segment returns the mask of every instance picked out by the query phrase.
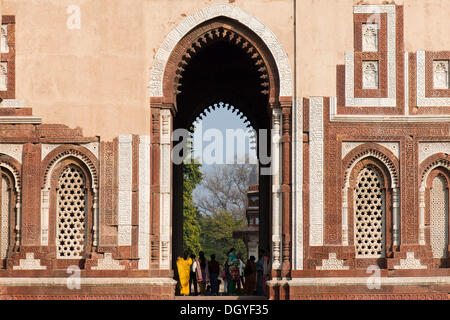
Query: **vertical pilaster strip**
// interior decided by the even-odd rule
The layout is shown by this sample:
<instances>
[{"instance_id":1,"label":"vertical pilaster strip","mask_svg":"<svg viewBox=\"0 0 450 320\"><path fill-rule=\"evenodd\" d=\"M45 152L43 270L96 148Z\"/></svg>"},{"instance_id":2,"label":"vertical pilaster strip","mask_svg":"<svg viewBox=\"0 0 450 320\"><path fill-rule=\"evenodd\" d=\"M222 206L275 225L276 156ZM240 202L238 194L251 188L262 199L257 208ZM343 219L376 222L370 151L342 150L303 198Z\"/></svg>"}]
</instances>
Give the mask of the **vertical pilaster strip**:
<instances>
[{"instance_id":1,"label":"vertical pilaster strip","mask_svg":"<svg viewBox=\"0 0 450 320\"><path fill-rule=\"evenodd\" d=\"M22 187L23 210L22 211L22 224L23 228L22 237L22 246L40 246L40 201L39 197L40 193L40 172L41 150L41 145L34 145L30 143L26 143L23 148Z\"/></svg>"},{"instance_id":2,"label":"vertical pilaster strip","mask_svg":"<svg viewBox=\"0 0 450 320\"><path fill-rule=\"evenodd\" d=\"M293 166L292 164L293 172L293 190L292 205L293 211L292 246L292 251L293 255L292 260L292 270L303 270L303 189L303 122L303 99L298 99L293 110L293 135L292 152Z\"/></svg>"},{"instance_id":3,"label":"vertical pilaster strip","mask_svg":"<svg viewBox=\"0 0 450 320\"><path fill-rule=\"evenodd\" d=\"M119 152L118 167L118 233L118 246L131 246L132 213L132 135L120 135L119 138L118 154Z\"/></svg>"},{"instance_id":4,"label":"vertical pilaster strip","mask_svg":"<svg viewBox=\"0 0 450 320\"><path fill-rule=\"evenodd\" d=\"M138 254L139 258L138 269L149 269L150 259L149 252L150 254L150 136L140 136L139 145L139 235Z\"/></svg>"},{"instance_id":5,"label":"vertical pilaster strip","mask_svg":"<svg viewBox=\"0 0 450 320\"><path fill-rule=\"evenodd\" d=\"M342 245L344 246L348 246L348 186L346 185L343 190L342 201Z\"/></svg>"},{"instance_id":6,"label":"vertical pilaster strip","mask_svg":"<svg viewBox=\"0 0 450 320\"><path fill-rule=\"evenodd\" d=\"M150 234L151 246L151 269L155 270L159 269L160 253L160 185L160 164L161 160L160 139L160 104L152 103L151 112L151 142L150 149L151 157L150 186L151 195L150 206L151 204L150 220L151 236Z\"/></svg>"},{"instance_id":7,"label":"vertical pilaster strip","mask_svg":"<svg viewBox=\"0 0 450 320\"><path fill-rule=\"evenodd\" d=\"M41 246L48 246L48 242L49 214L49 197L50 191L49 187L45 186L44 187L41 191Z\"/></svg>"},{"instance_id":8,"label":"vertical pilaster strip","mask_svg":"<svg viewBox=\"0 0 450 320\"><path fill-rule=\"evenodd\" d=\"M160 186L161 190L160 199L160 215L161 227L160 232L161 236L160 259L160 269L165 270L170 269L171 264L170 263L170 238L171 204L171 183L172 179L171 174L172 167L170 151L171 153L171 110L166 108L161 110L161 157L161 175Z\"/></svg>"},{"instance_id":9,"label":"vertical pilaster strip","mask_svg":"<svg viewBox=\"0 0 450 320\"><path fill-rule=\"evenodd\" d=\"M323 175L324 169L323 165L324 157L323 139L324 135L323 108L323 97L315 97L310 99L309 121L310 125L310 151L309 155L310 177L310 237L309 241L311 246L323 246L323 223L324 219L323 212L323 207L324 199L323 194L324 190Z\"/></svg>"},{"instance_id":10,"label":"vertical pilaster strip","mask_svg":"<svg viewBox=\"0 0 450 320\"><path fill-rule=\"evenodd\" d=\"M395 187L394 187L392 191L392 195L393 215L393 245L397 247L400 243L399 228L399 213L400 205L399 192L399 188Z\"/></svg>"},{"instance_id":11,"label":"vertical pilaster strip","mask_svg":"<svg viewBox=\"0 0 450 320\"><path fill-rule=\"evenodd\" d=\"M272 268L274 270L280 270L281 266L281 217L282 205L281 192L280 177L282 169L280 165L281 155L280 149L281 137L281 128L280 124L281 112L281 108L273 108L272 111L272 184L272 248L273 255Z\"/></svg>"},{"instance_id":12,"label":"vertical pilaster strip","mask_svg":"<svg viewBox=\"0 0 450 320\"><path fill-rule=\"evenodd\" d=\"M118 142L116 138L114 142L100 142L100 162L99 191L100 189L99 200L100 204L99 209L99 246L116 246L118 238L117 237L117 195L118 189L116 184L117 176L117 163L118 157L117 153L118 147Z\"/></svg>"},{"instance_id":13,"label":"vertical pilaster strip","mask_svg":"<svg viewBox=\"0 0 450 320\"><path fill-rule=\"evenodd\" d=\"M426 190L424 185L422 185L419 190L419 245L425 245L425 209L426 205L425 202L425 190Z\"/></svg>"},{"instance_id":14,"label":"vertical pilaster strip","mask_svg":"<svg viewBox=\"0 0 450 320\"><path fill-rule=\"evenodd\" d=\"M408 52L404 52L404 101L405 115L408 116L409 114L409 98L410 100L409 93L409 56Z\"/></svg>"},{"instance_id":15,"label":"vertical pilaster strip","mask_svg":"<svg viewBox=\"0 0 450 320\"><path fill-rule=\"evenodd\" d=\"M93 215L93 247L97 247L99 243L99 220L98 201L99 201L98 190L99 189L95 188L93 190L93 201L92 205Z\"/></svg>"},{"instance_id":16,"label":"vertical pilaster strip","mask_svg":"<svg viewBox=\"0 0 450 320\"><path fill-rule=\"evenodd\" d=\"M292 101L290 97L288 101L280 101L282 112L282 189L282 228L282 277L290 277L291 265L291 248L292 244L291 229L292 225L291 210L291 139Z\"/></svg>"},{"instance_id":17,"label":"vertical pilaster strip","mask_svg":"<svg viewBox=\"0 0 450 320\"><path fill-rule=\"evenodd\" d=\"M16 214L16 218L15 222L16 224L15 228L16 234L16 246L18 247L20 246L21 238L21 190L16 185L16 202L15 206Z\"/></svg>"}]
</instances>

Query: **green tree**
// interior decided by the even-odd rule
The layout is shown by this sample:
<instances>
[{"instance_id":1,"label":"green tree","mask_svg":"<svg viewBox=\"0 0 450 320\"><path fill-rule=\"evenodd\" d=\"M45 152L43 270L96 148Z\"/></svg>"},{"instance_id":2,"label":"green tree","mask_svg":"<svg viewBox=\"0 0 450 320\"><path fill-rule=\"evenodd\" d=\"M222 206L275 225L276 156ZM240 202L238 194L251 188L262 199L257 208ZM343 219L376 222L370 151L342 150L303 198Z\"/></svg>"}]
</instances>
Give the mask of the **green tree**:
<instances>
[{"instance_id":1,"label":"green tree","mask_svg":"<svg viewBox=\"0 0 450 320\"><path fill-rule=\"evenodd\" d=\"M184 250L185 250L197 253L202 250L202 247L200 241L201 230L199 220L199 216L200 214L198 209L195 205L193 199L193 192L196 187L202 180L203 176L200 170L201 164L191 158L183 164L183 207L183 238Z\"/></svg>"},{"instance_id":2,"label":"green tree","mask_svg":"<svg viewBox=\"0 0 450 320\"><path fill-rule=\"evenodd\" d=\"M201 230L201 243L206 256L208 257L212 254L216 254L217 261L222 264L225 260L226 254L230 248L234 247L236 249L236 253L240 252L245 262L246 254L246 248L244 242L240 239L233 239L233 231L245 227L247 224L245 219L233 217L232 212L221 210L208 215L203 213L200 218Z\"/></svg>"}]
</instances>

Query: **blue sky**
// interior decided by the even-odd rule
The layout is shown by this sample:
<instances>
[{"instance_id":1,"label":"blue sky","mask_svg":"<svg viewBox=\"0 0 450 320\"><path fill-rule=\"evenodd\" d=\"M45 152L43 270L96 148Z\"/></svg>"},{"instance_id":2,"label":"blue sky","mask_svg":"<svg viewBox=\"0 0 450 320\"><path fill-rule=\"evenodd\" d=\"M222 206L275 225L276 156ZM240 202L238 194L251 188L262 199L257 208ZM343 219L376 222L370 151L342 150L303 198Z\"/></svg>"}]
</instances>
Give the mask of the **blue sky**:
<instances>
[{"instance_id":1,"label":"blue sky","mask_svg":"<svg viewBox=\"0 0 450 320\"><path fill-rule=\"evenodd\" d=\"M204 113L207 115L202 118L196 126L197 129L201 123L201 131L203 134L203 141L199 142L200 135L198 130L195 131L193 143L194 147L194 157L199 158L202 151L205 156L207 146L211 145L212 141L206 141L205 132L209 129L216 129L222 134L223 140L223 161L227 160L232 161L236 155L240 159L245 159L247 153L251 157L249 158L256 159L256 151L250 148L249 140L247 139L245 143L245 150L238 150L237 145L237 141L236 139L234 152L226 152L226 147L227 143L226 134L226 129L240 129L247 131L248 129L245 122L245 118L240 119L238 115L239 112L234 109L234 112L224 107L223 107ZM239 135L237 139L245 139L245 135ZM207 170L209 166L203 162L204 166L204 170ZM231 140L233 139L228 139L228 144Z\"/></svg>"}]
</instances>

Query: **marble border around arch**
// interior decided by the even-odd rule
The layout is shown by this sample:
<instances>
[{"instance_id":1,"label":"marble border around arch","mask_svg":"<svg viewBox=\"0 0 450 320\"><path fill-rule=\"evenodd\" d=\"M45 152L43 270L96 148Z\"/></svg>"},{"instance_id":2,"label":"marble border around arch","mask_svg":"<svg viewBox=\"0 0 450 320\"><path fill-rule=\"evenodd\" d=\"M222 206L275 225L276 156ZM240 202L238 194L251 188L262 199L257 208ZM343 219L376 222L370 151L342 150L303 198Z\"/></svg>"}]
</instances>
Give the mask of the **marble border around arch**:
<instances>
[{"instance_id":1,"label":"marble border around arch","mask_svg":"<svg viewBox=\"0 0 450 320\"><path fill-rule=\"evenodd\" d=\"M218 3L204 8L187 17L181 22L168 34L159 48L155 56L152 64L150 80L150 97L163 97L163 78L166 65L171 53L179 41L192 29L199 24L216 17L223 16L235 19L256 33L268 47L276 63L279 75L280 83L280 97L285 96L291 97L293 93L292 71L289 60L279 41L270 29L256 18L239 8L226 3Z\"/></svg>"}]
</instances>

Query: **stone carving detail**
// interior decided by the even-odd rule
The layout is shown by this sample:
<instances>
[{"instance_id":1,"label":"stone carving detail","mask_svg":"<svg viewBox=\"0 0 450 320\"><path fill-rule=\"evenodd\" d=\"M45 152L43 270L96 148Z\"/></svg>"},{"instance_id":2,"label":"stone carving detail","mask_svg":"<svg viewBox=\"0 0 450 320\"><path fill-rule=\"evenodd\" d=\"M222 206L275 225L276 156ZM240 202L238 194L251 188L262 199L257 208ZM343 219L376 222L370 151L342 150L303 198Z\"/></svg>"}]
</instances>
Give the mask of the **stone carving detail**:
<instances>
[{"instance_id":1,"label":"stone carving detail","mask_svg":"<svg viewBox=\"0 0 450 320\"><path fill-rule=\"evenodd\" d=\"M104 258L98 260L98 265L91 268L93 270L124 270L126 266L120 264L118 260L114 260L112 256L112 253L104 253Z\"/></svg>"},{"instance_id":2,"label":"stone carving detail","mask_svg":"<svg viewBox=\"0 0 450 320\"><path fill-rule=\"evenodd\" d=\"M19 266L13 266L13 270L44 270L48 268L45 266L41 266L40 263L40 259L35 259L34 257L34 253L26 253L26 259L20 259L19 264Z\"/></svg>"},{"instance_id":3,"label":"stone carving detail","mask_svg":"<svg viewBox=\"0 0 450 320\"><path fill-rule=\"evenodd\" d=\"M367 258L384 257L385 227L385 218L384 197L382 181L380 174L376 168L369 165L362 169L358 176L357 183L354 193L355 208L354 223L356 257L360 258Z\"/></svg>"},{"instance_id":4,"label":"stone carving detail","mask_svg":"<svg viewBox=\"0 0 450 320\"><path fill-rule=\"evenodd\" d=\"M378 51L378 29L379 27L377 23L365 23L363 24L362 25L362 51Z\"/></svg>"},{"instance_id":5,"label":"stone carving detail","mask_svg":"<svg viewBox=\"0 0 450 320\"><path fill-rule=\"evenodd\" d=\"M290 63L276 36L262 23L254 17L237 7L224 3L218 3L202 9L187 17L174 29L168 34L158 50L154 59L152 66L150 82L150 95L153 97L159 97L163 96L163 78L166 65L170 55L179 41L192 29L196 26L206 21L219 16L224 16L236 20L245 25L252 30L262 39L269 49L273 56L278 70L280 82L280 96L292 96L292 75Z\"/></svg>"},{"instance_id":6,"label":"stone carving detail","mask_svg":"<svg viewBox=\"0 0 450 320\"><path fill-rule=\"evenodd\" d=\"M407 256L406 259L400 259L400 265L398 265L394 266L394 269L427 269L427 266L425 265L421 265L420 260L421 259L416 259L414 256L414 252L407 252Z\"/></svg>"},{"instance_id":7,"label":"stone carving detail","mask_svg":"<svg viewBox=\"0 0 450 320\"><path fill-rule=\"evenodd\" d=\"M329 253L329 258L327 259L322 259L322 266L316 266L317 271L318 270L348 270L350 266L344 266L343 263L345 261L337 259L336 254L337 253Z\"/></svg>"},{"instance_id":8,"label":"stone carving detail","mask_svg":"<svg viewBox=\"0 0 450 320\"><path fill-rule=\"evenodd\" d=\"M433 62L433 85L434 89L449 89L449 61L447 60L436 60L434 61Z\"/></svg>"},{"instance_id":9,"label":"stone carving detail","mask_svg":"<svg viewBox=\"0 0 450 320\"><path fill-rule=\"evenodd\" d=\"M0 91L7 91L8 87L7 88L8 76L8 67L7 62L0 62Z\"/></svg>"},{"instance_id":10,"label":"stone carving detail","mask_svg":"<svg viewBox=\"0 0 450 320\"><path fill-rule=\"evenodd\" d=\"M59 179L57 194L57 235L56 233L57 258L62 259L79 259L84 257L86 221L85 206L85 179L81 170L74 165L69 165L62 173Z\"/></svg>"},{"instance_id":11,"label":"stone carving detail","mask_svg":"<svg viewBox=\"0 0 450 320\"><path fill-rule=\"evenodd\" d=\"M0 52L3 53L7 53L9 52L8 39L8 25L6 24L2 24L1 26L0 45Z\"/></svg>"},{"instance_id":12,"label":"stone carving detail","mask_svg":"<svg viewBox=\"0 0 450 320\"><path fill-rule=\"evenodd\" d=\"M434 258L447 258L448 236L448 190L444 179L440 174L434 178L430 192L430 240Z\"/></svg>"},{"instance_id":13,"label":"stone carving detail","mask_svg":"<svg viewBox=\"0 0 450 320\"><path fill-rule=\"evenodd\" d=\"M363 61L362 64L363 72L362 70L363 77L362 75L363 83L362 88L365 89L378 89L379 87L379 83L378 78L379 80L378 69L378 61Z\"/></svg>"},{"instance_id":14,"label":"stone carving detail","mask_svg":"<svg viewBox=\"0 0 450 320\"><path fill-rule=\"evenodd\" d=\"M2 174L1 177L1 201L0 224L0 259L6 259L9 245L9 236L10 238L9 226L11 206L10 201L11 189L7 180Z\"/></svg>"}]
</instances>

